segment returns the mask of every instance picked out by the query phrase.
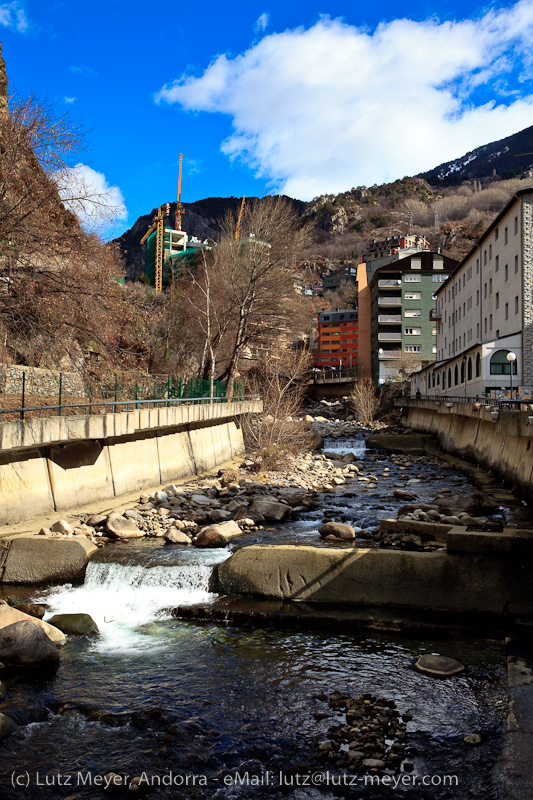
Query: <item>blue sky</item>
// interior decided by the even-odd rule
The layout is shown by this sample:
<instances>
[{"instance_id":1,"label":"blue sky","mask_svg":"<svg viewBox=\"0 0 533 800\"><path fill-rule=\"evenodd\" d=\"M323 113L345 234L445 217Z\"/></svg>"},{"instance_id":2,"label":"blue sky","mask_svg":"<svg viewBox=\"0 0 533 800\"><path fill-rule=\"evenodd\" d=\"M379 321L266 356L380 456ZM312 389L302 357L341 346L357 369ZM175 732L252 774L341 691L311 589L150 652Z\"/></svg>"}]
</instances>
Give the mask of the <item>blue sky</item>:
<instances>
[{"instance_id":1,"label":"blue sky","mask_svg":"<svg viewBox=\"0 0 533 800\"><path fill-rule=\"evenodd\" d=\"M129 228L138 216L176 197L179 152L184 152L183 201L193 201L207 196L258 195L280 190L304 199L415 174L487 142L506 136L533 124L532 73L533 0L487 5L467 2L407 3L400 8L393 2L288 2L202 3L198 12L191 4L153 5L135 0L50 0L0 0L0 35L11 87L23 96L31 92L54 103L58 114L67 111L88 130L84 150L76 160L87 167L86 176L99 187L118 186L126 206L114 232Z\"/></svg>"}]
</instances>

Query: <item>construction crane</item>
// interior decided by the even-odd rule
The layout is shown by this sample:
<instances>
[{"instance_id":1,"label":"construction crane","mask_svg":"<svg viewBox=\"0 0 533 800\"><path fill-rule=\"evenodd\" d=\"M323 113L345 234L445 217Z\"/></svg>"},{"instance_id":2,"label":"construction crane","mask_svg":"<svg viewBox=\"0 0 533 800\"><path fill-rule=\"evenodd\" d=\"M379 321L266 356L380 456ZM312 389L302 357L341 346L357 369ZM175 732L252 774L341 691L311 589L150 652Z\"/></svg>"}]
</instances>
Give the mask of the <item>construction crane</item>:
<instances>
[{"instance_id":1,"label":"construction crane","mask_svg":"<svg viewBox=\"0 0 533 800\"><path fill-rule=\"evenodd\" d=\"M141 240L141 244L145 243L154 231L156 231L155 273L155 289L156 293L162 292L163 245L164 231L164 218L170 215L170 204L166 202L163 206L159 206L157 214L153 218L151 226Z\"/></svg>"},{"instance_id":2,"label":"construction crane","mask_svg":"<svg viewBox=\"0 0 533 800\"><path fill-rule=\"evenodd\" d=\"M236 226L235 235L235 240L238 241L239 239L239 233L241 220L245 204L246 197L244 196L243 196L240 209Z\"/></svg>"},{"instance_id":3,"label":"construction crane","mask_svg":"<svg viewBox=\"0 0 533 800\"><path fill-rule=\"evenodd\" d=\"M179 166L178 187L178 191L176 208L175 221L175 226L176 230L181 231L181 219L182 215L181 208L181 193L182 171L182 164L183 156L180 152L179 159Z\"/></svg>"}]
</instances>

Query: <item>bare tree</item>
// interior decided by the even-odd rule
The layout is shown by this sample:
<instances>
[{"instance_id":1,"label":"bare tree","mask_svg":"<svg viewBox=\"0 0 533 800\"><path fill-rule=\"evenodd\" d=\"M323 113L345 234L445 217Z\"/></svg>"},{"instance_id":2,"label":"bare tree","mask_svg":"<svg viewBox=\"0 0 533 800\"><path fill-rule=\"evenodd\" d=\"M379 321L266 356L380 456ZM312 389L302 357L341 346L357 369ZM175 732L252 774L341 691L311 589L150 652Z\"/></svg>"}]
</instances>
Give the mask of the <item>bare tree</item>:
<instances>
[{"instance_id":1,"label":"bare tree","mask_svg":"<svg viewBox=\"0 0 533 800\"><path fill-rule=\"evenodd\" d=\"M216 249L214 267L221 278L221 292L225 299L226 306L231 312L232 323L229 332L228 361L224 376L228 382L228 390L230 397L239 360L245 348L257 347L277 338L284 333L288 336L294 329L294 315L297 298L292 275L296 255L306 238L306 229L299 224L295 213L289 203L278 197L267 197L246 207L241 222L242 238L237 240L235 236L235 219L229 216L224 223L224 232Z\"/></svg>"},{"instance_id":2,"label":"bare tree","mask_svg":"<svg viewBox=\"0 0 533 800\"><path fill-rule=\"evenodd\" d=\"M362 423L368 425L373 422L379 406L379 399L374 381L369 377L364 377L357 380L352 389L350 396L351 404Z\"/></svg>"},{"instance_id":3,"label":"bare tree","mask_svg":"<svg viewBox=\"0 0 533 800\"><path fill-rule=\"evenodd\" d=\"M255 455L257 468L269 470L281 468L286 465L288 457L311 448L314 443L314 438L303 421L294 420L298 416L310 369L310 354L304 350L289 350L278 344L268 355L263 358L247 377L247 390L261 395L263 402L263 415L249 415L243 418L243 430L247 451Z\"/></svg>"}]
</instances>

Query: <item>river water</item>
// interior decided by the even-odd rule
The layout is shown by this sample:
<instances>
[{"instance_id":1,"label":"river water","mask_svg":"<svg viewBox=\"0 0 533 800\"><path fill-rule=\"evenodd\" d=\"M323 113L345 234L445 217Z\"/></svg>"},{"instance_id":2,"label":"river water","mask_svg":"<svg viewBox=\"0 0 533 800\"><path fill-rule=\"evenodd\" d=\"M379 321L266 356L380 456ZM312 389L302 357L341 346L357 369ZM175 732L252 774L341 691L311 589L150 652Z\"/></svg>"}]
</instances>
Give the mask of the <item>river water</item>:
<instances>
[{"instance_id":1,"label":"river water","mask_svg":"<svg viewBox=\"0 0 533 800\"><path fill-rule=\"evenodd\" d=\"M50 604L51 612L90 612L102 634L95 639L72 638L62 651L60 668L54 677L7 674L8 693L1 708L23 726L3 744L0 754L1 798L92 798L106 795L97 784L102 774L112 771L143 777L153 798L216 798L287 797L296 800L341 796L425 799L499 798L495 766L501 746L506 693L505 655L501 643L462 639L439 641L398 639L387 635L290 631L174 620L170 610L179 605L210 601L209 580L213 567L231 554L225 550L202 551L166 545L159 540L142 540L135 543L107 545L89 565L83 587L59 586L33 596ZM343 784L334 772L319 785L296 785L292 767L313 763L317 742L327 739L327 729L341 718L322 698L334 690L357 696L366 692L395 701L400 711L412 714L407 741L412 748L402 784L394 788ZM303 541L318 544L317 528L329 509L361 529L375 524L379 518L395 514L400 503L391 494L400 470L384 458L373 463L370 470L381 477L387 465L392 472L375 487L352 484L322 496L320 508L285 526L259 531L231 544L233 548L257 542ZM413 670L414 659L427 651L457 658L467 666L465 673L448 680L435 680ZM430 499L437 489L455 480L459 489L467 484L465 476L445 471L436 463L416 466L418 497ZM371 458L361 438L344 442L326 442L326 449L351 449L361 461ZM463 736L480 732L484 742L478 747L464 745ZM423 780L432 782L430 788L414 784ZM280 769L286 785L279 786ZM19 783L12 785L13 770Z\"/></svg>"}]
</instances>

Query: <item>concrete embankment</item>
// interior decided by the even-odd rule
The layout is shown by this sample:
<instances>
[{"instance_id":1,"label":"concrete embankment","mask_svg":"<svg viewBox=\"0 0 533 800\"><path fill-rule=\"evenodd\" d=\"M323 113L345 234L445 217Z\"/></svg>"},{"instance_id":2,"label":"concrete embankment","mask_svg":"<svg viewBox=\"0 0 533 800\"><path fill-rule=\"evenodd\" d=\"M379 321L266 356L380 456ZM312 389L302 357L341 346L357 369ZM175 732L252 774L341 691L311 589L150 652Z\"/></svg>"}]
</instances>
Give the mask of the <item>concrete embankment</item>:
<instances>
[{"instance_id":1,"label":"concrete embankment","mask_svg":"<svg viewBox=\"0 0 533 800\"><path fill-rule=\"evenodd\" d=\"M468 402L445 403L440 401L411 399L402 401L407 412L403 422L407 428L416 432L435 435L442 450L476 463L495 472L512 483L529 500L533 500L533 425L529 423L530 412L511 409L500 409Z\"/></svg>"},{"instance_id":2,"label":"concrete embankment","mask_svg":"<svg viewBox=\"0 0 533 800\"><path fill-rule=\"evenodd\" d=\"M93 502L109 500L127 493L205 472L232 459L244 451L242 432L235 421L243 413L261 410L261 402L252 400L229 403L183 405L84 417L56 417L4 423L0 425L0 524L10 524Z\"/></svg>"},{"instance_id":3,"label":"concrete embankment","mask_svg":"<svg viewBox=\"0 0 533 800\"><path fill-rule=\"evenodd\" d=\"M217 569L217 588L224 593L303 602L347 604L387 608L424 609L435 611L518 616L532 616L533 600L530 589L533 576L533 567L529 558L517 559L496 554L450 554L443 550L434 552L408 552L378 549L346 549L283 545L279 546L252 546L241 549Z\"/></svg>"}]
</instances>

